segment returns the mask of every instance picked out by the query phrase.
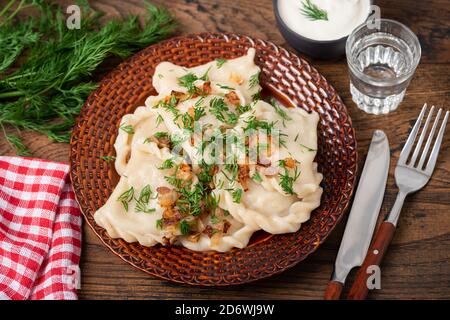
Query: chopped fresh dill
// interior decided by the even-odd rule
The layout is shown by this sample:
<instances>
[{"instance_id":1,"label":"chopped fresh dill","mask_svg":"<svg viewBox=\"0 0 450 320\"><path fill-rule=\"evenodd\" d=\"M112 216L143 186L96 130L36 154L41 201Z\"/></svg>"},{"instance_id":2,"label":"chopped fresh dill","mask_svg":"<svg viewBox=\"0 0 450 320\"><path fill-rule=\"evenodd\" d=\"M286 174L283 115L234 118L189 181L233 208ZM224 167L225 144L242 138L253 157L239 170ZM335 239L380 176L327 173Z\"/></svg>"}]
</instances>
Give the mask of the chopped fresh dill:
<instances>
[{"instance_id":1,"label":"chopped fresh dill","mask_svg":"<svg viewBox=\"0 0 450 320\"><path fill-rule=\"evenodd\" d=\"M239 105L236 109L236 111L240 114L242 114L251 110L251 105L249 104L245 104L247 105Z\"/></svg>"},{"instance_id":2,"label":"chopped fresh dill","mask_svg":"<svg viewBox=\"0 0 450 320\"><path fill-rule=\"evenodd\" d=\"M12 134L6 134L6 136L5 136L7 141L14 149L17 155L24 156L30 156L32 155L28 148L24 145L22 141L19 137L19 136Z\"/></svg>"},{"instance_id":3,"label":"chopped fresh dill","mask_svg":"<svg viewBox=\"0 0 450 320\"><path fill-rule=\"evenodd\" d=\"M214 97L210 102L210 112L220 121L227 124L232 125L238 122L238 115L230 111L223 98Z\"/></svg>"},{"instance_id":4,"label":"chopped fresh dill","mask_svg":"<svg viewBox=\"0 0 450 320\"><path fill-rule=\"evenodd\" d=\"M252 101L256 101L261 100L261 90L259 90L254 94L252 96Z\"/></svg>"},{"instance_id":5,"label":"chopped fresh dill","mask_svg":"<svg viewBox=\"0 0 450 320\"><path fill-rule=\"evenodd\" d=\"M100 158L105 161L108 162L115 160L117 158L114 156L101 156Z\"/></svg>"},{"instance_id":6,"label":"chopped fresh dill","mask_svg":"<svg viewBox=\"0 0 450 320\"><path fill-rule=\"evenodd\" d=\"M250 116L245 122L247 125L244 129L245 132L250 130L254 130L255 131L259 129L261 129L265 130L269 133L271 133L274 128L275 122L270 123L265 120L259 120L254 116Z\"/></svg>"},{"instance_id":7,"label":"chopped fresh dill","mask_svg":"<svg viewBox=\"0 0 450 320\"><path fill-rule=\"evenodd\" d=\"M133 187L129 187L131 188L129 189L120 195L117 200L121 202L126 212L128 210L129 205L128 207L129 202L133 199L134 195L134 189Z\"/></svg>"},{"instance_id":8,"label":"chopped fresh dill","mask_svg":"<svg viewBox=\"0 0 450 320\"><path fill-rule=\"evenodd\" d=\"M199 90L194 84L195 81L199 79L198 78L195 74L191 73L187 73L187 74L179 78L178 79L178 84L183 87L185 87L188 91L188 93L192 95L197 93Z\"/></svg>"},{"instance_id":9,"label":"chopped fresh dill","mask_svg":"<svg viewBox=\"0 0 450 320\"><path fill-rule=\"evenodd\" d=\"M222 58L218 58L217 60L216 58L216 65L219 70L224 64L225 62L226 64L227 60Z\"/></svg>"},{"instance_id":10,"label":"chopped fresh dill","mask_svg":"<svg viewBox=\"0 0 450 320\"><path fill-rule=\"evenodd\" d=\"M260 183L263 181L261 176L259 172L255 172L253 176L252 177L252 178L255 182Z\"/></svg>"},{"instance_id":11,"label":"chopped fresh dill","mask_svg":"<svg viewBox=\"0 0 450 320\"><path fill-rule=\"evenodd\" d=\"M212 214L210 219L212 224L218 224L220 221L220 219L214 214Z\"/></svg>"},{"instance_id":12,"label":"chopped fresh dill","mask_svg":"<svg viewBox=\"0 0 450 320\"><path fill-rule=\"evenodd\" d=\"M319 20L328 20L328 16L327 11L324 10L320 8L315 4L312 3L311 0L305 0L307 1L302 1L302 6L301 13L305 16L310 20L312 21Z\"/></svg>"},{"instance_id":13,"label":"chopped fresh dill","mask_svg":"<svg viewBox=\"0 0 450 320\"><path fill-rule=\"evenodd\" d=\"M185 220L182 220L180 223L180 230L182 234L182 235L186 235L190 233L190 227L189 223Z\"/></svg>"},{"instance_id":14,"label":"chopped fresh dill","mask_svg":"<svg viewBox=\"0 0 450 320\"><path fill-rule=\"evenodd\" d=\"M233 202L238 203L240 203L242 194L243 192L243 190L239 188L238 188L234 190L233 189L232 194Z\"/></svg>"},{"instance_id":15,"label":"chopped fresh dill","mask_svg":"<svg viewBox=\"0 0 450 320\"><path fill-rule=\"evenodd\" d=\"M300 173L298 170L297 166L295 167L293 175L291 176L286 164L285 160L280 160L279 162L279 166L284 169L284 173L279 173L279 177L280 179L279 184L283 190L283 191L287 193L287 194L294 195L295 193L293 190L293 183L297 180L300 175Z\"/></svg>"},{"instance_id":16,"label":"chopped fresh dill","mask_svg":"<svg viewBox=\"0 0 450 320\"><path fill-rule=\"evenodd\" d=\"M129 134L134 134L134 129L132 125L122 125L120 128L120 129Z\"/></svg>"},{"instance_id":17,"label":"chopped fresh dill","mask_svg":"<svg viewBox=\"0 0 450 320\"><path fill-rule=\"evenodd\" d=\"M174 161L171 159L167 159L163 161L160 167L157 168L161 170L166 170L174 167Z\"/></svg>"},{"instance_id":18,"label":"chopped fresh dill","mask_svg":"<svg viewBox=\"0 0 450 320\"><path fill-rule=\"evenodd\" d=\"M284 108L280 106L275 99L271 98L270 103L274 108L277 114L282 118L283 122L283 126L285 126L285 121L289 121L293 119L282 109Z\"/></svg>"},{"instance_id":19,"label":"chopped fresh dill","mask_svg":"<svg viewBox=\"0 0 450 320\"><path fill-rule=\"evenodd\" d=\"M195 106L194 109L194 120L197 121L201 118L205 116L206 116L206 112L204 107L199 106Z\"/></svg>"},{"instance_id":20,"label":"chopped fresh dill","mask_svg":"<svg viewBox=\"0 0 450 320\"><path fill-rule=\"evenodd\" d=\"M249 87L250 89L259 85L259 81L260 71L258 71L258 72L251 76L249 80Z\"/></svg>"},{"instance_id":21,"label":"chopped fresh dill","mask_svg":"<svg viewBox=\"0 0 450 320\"><path fill-rule=\"evenodd\" d=\"M200 93L200 89L196 86L195 86L194 82L198 80L209 81L209 77L208 74L211 68L207 68L209 69L200 77L191 72L190 72L179 78L178 79L178 84L181 86L186 88L191 96L195 94L199 94Z\"/></svg>"},{"instance_id":22,"label":"chopped fresh dill","mask_svg":"<svg viewBox=\"0 0 450 320\"><path fill-rule=\"evenodd\" d=\"M146 185L141 191L141 192L139 196L136 200L135 212L151 213L155 211L157 209L151 208L147 208L147 206L151 197L152 193L151 187L150 185Z\"/></svg>"},{"instance_id":23,"label":"chopped fresh dill","mask_svg":"<svg viewBox=\"0 0 450 320\"><path fill-rule=\"evenodd\" d=\"M318 150L316 149L314 149L306 146L300 143L301 146L311 152L316 151Z\"/></svg>"},{"instance_id":24,"label":"chopped fresh dill","mask_svg":"<svg viewBox=\"0 0 450 320\"><path fill-rule=\"evenodd\" d=\"M161 114L158 114L157 118L156 119L156 127L158 127L163 121L163 116L162 118Z\"/></svg>"},{"instance_id":25,"label":"chopped fresh dill","mask_svg":"<svg viewBox=\"0 0 450 320\"><path fill-rule=\"evenodd\" d=\"M159 131L155 133L154 136L155 137L159 139L160 138L165 138L169 137L169 136L168 132Z\"/></svg>"},{"instance_id":26,"label":"chopped fresh dill","mask_svg":"<svg viewBox=\"0 0 450 320\"><path fill-rule=\"evenodd\" d=\"M229 90L236 90L235 88L224 85L218 84L216 85L218 86L222 89Z\"/></svg>"}]
</instances>

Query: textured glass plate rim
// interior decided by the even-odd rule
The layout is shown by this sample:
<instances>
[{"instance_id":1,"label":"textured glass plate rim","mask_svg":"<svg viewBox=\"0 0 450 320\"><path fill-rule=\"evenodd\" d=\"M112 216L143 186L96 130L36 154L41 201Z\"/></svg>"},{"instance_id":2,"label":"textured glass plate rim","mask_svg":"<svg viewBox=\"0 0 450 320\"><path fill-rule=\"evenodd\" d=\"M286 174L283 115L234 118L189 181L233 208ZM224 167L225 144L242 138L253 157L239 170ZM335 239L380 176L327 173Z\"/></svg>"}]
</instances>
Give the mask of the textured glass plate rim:
<instances>
[{"instance_id":1,"label":"textured glass plate rim","mask_svg":"<svg viewBox=\"0 0 450 320\"><path fill-rule=\"evenodd\" d=\"M110 75L121 70L121 66L127 64L135 58L133 57L142 55L142 52L154 47L162 48L166 44L185 40L186 39L205 39L209 38L228 39L235 37L244 39L253 43L258 43L272 46L292 57L291 59L297 59L310 68L321 77L325 80L326 85L330 87L342 108L347 115L350 133L353 138L354 155L353 162L354 169L353 173L348 176L348 183L350 187L346 195L347 199L334 223L320 239L315 247L295 260L290 260L291 262L280 267L276 270L264 273L264 274L250 278L228 282L224 279L214 282L203 281L196 278L192 280L176 278L150 270L137 264L138 261L134 261L126 257L123 252L120 252L113 248L107 241L117 240L108 236L104 238L96 228L93 221L93 217L84 211L80 197L82 195L75 192L75 198L80 207L82 213L88 226L107 248L124 261L136 268L150 275L172 282L197 286L225 286L236 285L253 282L259 280L281 273L302 261L315 251L328 237L342 218L348 211L354 191L356 187L356 179L358 172L358 164L357 141L351 119L345 106L335 90L318 72L318 71L307 62L296 55L270 42L252 38L247 36L228 33L203 33L199 34L194 34L172 38L151 46L145 49L124 61L107 75L103 79L99 84L110 81ZM70 176L72 183L78 178L73 167L76 163L73 154L73 145L77 145L78 141L73 141L75 130L73 130L71 141L71 167ZM87 108L91 97L95 97L97 90L91 94L82 109ZM79 124L87 120L80 116L75 127L78 131ZM282 91L280 95L285 95Z\"/></svg>"}]
</instances>

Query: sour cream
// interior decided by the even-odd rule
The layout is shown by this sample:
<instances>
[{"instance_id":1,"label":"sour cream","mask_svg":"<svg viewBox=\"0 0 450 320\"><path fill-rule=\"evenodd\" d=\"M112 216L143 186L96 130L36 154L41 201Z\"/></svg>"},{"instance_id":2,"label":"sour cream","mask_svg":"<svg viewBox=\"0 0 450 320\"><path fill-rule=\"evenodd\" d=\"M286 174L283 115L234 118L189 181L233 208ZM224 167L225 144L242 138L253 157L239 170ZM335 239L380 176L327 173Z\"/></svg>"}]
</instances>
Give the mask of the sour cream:
<instances>
[{"instance_id":1,"label":"sour cream","mask_svg":"<svg viewBox=\"0 0 450 320\"><path fill-rule=\"evenodd\" d=\"M370 0L311 0L311 3L315 5L319 8L327 12L327 16L328 20L315 20L313 21L302 13L303 3L306 3L306 0L278 0L278 6L280 17L291 30L307 38L315 40L335 40L347 36L359 25L365 21L368 16L370 9Z\"/></svg>"}]
</instances>

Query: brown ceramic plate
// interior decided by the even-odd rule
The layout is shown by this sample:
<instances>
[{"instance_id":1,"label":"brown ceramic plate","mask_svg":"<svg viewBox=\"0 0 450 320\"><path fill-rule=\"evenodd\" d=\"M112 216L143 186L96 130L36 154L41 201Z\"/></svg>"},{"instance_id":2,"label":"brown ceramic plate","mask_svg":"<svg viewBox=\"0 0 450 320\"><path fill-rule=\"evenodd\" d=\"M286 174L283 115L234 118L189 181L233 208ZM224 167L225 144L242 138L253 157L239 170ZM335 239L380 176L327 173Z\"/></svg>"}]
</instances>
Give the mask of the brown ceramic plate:
<instances>
[{"instance_id":1,"label":"brown ceramic plate","mask_svg":"<svg viewBox=\"0 0 450 320\"><path fill-rule=\"evenodd\" d=\"M240 35L216 33L205 33L171 39L149 47L123 63L101 81L99 88L86 101L71 137L71 177L76 197L87 223L109 249L121 258L137 268L152 275L175 282L207 286L240 284L264 278L281 272L303 260L323 242L345 213L354 189L357 165L357 154L354 130L346 108L334 89L317 71L303 59L272 43ZM218 58L234 58L244 55L249 47L256 47L256 64L262 69L261 82L266 94L275 95L288 105L318 112L320 116L318 131L319 147L316 160L324 177L322 184L324 190L320 207L313 212L310 219L298 232L273 236L260 232L254 235L248 247L223 253L213 252L195 252L180 246L165 247L161 246L147 247L109 237L105 230L96 224L93 218L95 211L106 202L118 180L113 164L102 160L101 156L114 155L113 147L121 117L134 111L148 96L156 93L152 85L152 77L156 65L164 60L188 67L199 65Z\"/></svg>"}]
</instances>

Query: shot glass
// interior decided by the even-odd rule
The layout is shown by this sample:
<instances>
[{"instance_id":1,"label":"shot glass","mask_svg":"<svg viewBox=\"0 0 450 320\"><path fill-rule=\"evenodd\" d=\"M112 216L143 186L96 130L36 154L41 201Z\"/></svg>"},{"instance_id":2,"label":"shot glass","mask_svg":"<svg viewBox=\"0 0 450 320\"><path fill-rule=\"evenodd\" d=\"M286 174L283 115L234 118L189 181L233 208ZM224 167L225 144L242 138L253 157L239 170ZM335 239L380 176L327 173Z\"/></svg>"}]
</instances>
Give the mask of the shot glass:
<instances>
[{"instance_id":1,"label":"shot glass","mask_svg":"<svg viewBox=\"0 0 450 320\"><path fill-rule=\"evenodd\" d=\"M411 30L401 23L387 19L378 19L371 22L366 22L355 29L348 38L346 44L346 53L350 77L350 89L353 100L361 110L373 114L386 114L396 109L403 99L404 95L421 57L421 48L417 37Z\"/></svg>"}]
</instances>

